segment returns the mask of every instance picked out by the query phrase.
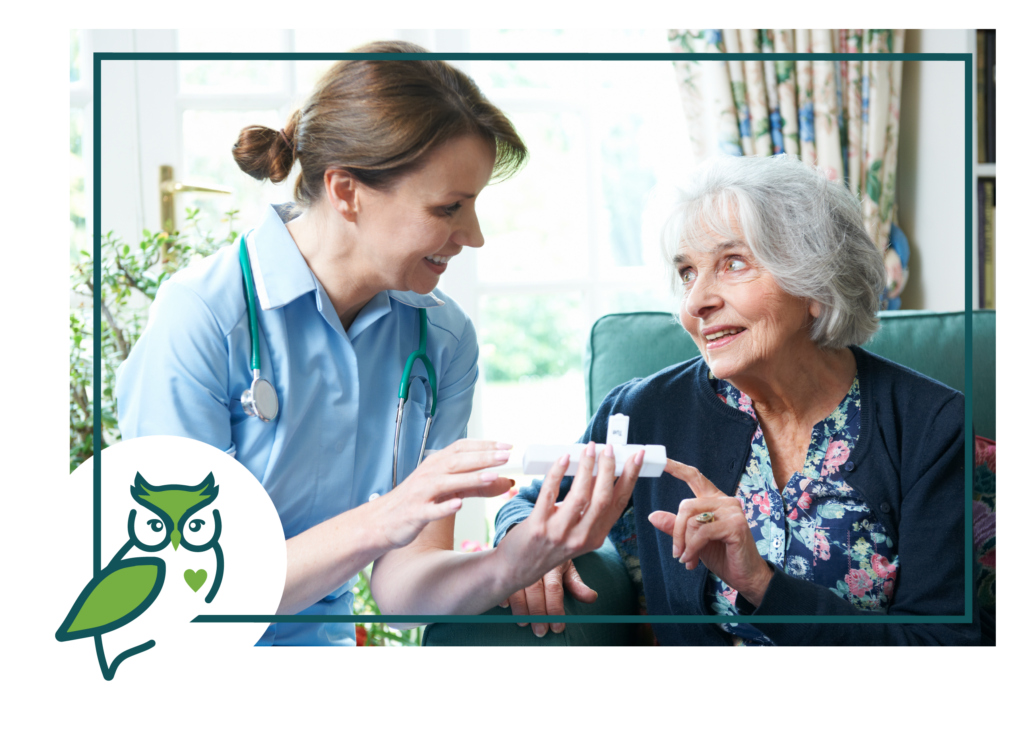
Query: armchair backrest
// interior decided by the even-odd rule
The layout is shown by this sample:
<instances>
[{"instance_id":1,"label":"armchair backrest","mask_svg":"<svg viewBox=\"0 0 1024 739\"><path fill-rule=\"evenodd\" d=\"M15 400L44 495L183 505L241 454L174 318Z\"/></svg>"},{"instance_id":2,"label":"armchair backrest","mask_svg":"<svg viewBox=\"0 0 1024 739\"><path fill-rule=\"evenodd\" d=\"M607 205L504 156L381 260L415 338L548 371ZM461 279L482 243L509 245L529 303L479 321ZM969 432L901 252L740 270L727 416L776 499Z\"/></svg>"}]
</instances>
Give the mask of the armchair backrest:
<instances>
[{"instance_id":1,"label":"armchair backrest","mask_svg":"<svg viewBox=\"0 0 1024 739\"><path fill-rule=\"evenodd\" d=\"M605 315L593 325L586 348L585 373L588 417L592 415L607 392L621 383L637 377L645 377L673 364L698 356L696 345L672 314L661 312L640 312ZM881 330L865 344L864 348L935 379L962 392L965 388L965 329L964 312L892 311L880 313ZM995 439L995 311L974 311L972 327L973 415L976 434Z\"/></svg>"}]
</instances>

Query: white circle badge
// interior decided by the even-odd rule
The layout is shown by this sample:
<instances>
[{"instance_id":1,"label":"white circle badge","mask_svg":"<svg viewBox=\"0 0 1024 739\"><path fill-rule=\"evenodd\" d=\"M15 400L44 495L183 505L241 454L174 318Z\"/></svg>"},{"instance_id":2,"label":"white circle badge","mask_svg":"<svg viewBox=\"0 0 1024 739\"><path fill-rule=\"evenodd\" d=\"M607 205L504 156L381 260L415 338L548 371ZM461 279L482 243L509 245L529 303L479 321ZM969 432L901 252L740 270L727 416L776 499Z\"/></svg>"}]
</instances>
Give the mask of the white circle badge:
<instances>
[{"instance_id":1,"label":"white circle badge","mask_svg":"<svg viewBox=\"0 0 1024 739\"><path fill-rule=\"evenodd\" d=\"M109 680L128 672L132 681L176 673L195 676L202 669L256 643L269 624L251 621L195 623L196 616L250 616L275 614L282 595L286 569L286 551L282 527L274 505L257 479L233 457L200 441L170 436L149 436L121 442L101 452L101 492L97 507L93 489L93 459L83 464L71 475L67 501L52 520L67 568L54 579L56 603L64 602L65 613L53 614L56 640L65 643L68 659L93 660L96 673ZM99 509L98 541L95 513Z\"/></svg>"}]
</instances>

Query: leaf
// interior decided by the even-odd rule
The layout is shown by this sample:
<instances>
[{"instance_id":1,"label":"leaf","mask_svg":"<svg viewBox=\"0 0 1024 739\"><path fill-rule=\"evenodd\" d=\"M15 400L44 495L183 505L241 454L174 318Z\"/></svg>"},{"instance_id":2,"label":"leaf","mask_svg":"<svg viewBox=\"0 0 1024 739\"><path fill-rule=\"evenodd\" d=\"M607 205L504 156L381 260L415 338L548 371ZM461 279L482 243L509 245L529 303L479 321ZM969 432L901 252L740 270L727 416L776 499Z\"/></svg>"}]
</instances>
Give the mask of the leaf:
<instances>
[{"instance_id":1,"label":"leaf","mask_svg":"<svg viewBox=\"0 0 1024 739\"><path fill-rule=\"evenodd\" d=\"M769 551L769 542L765 539L761 539L756 542L757 552L763 557L767 555Z\"/></svg>"},{"instance_id":2,"label":"leaf","mask_svg":"<svg viewBox=\"0 0 1024 739\"><path fill-rule=\"evenodd\" d=\"M817 513L821 518L836 519L841 519L845 513L845 509L841 504L831 503L818 506Z\"/></svg>"},{"instance_id":3,"label":"leaf","mask_svg":"<svg viewBox=\"0 0 1024 739\"><path fill-rule=\"evenodd\" d=\"M117 561L100 572L86 587L78 598L56 634L57 641L64 641L88 637L113 631L140 616L159 594L165 575L165 564L161 559L148 557Z\"/></svg>"},{"instance_id":4,"label":"leaf","mask_svg":"<svg viewBox=\"0 0 1024 739\"><path fill-rule=\"evenodd\" d=\"M872 541L876 543L882 543L886 541L887 537L884 533L876 532L872 532L871 537Z\"/></svg>"}]
</instances>

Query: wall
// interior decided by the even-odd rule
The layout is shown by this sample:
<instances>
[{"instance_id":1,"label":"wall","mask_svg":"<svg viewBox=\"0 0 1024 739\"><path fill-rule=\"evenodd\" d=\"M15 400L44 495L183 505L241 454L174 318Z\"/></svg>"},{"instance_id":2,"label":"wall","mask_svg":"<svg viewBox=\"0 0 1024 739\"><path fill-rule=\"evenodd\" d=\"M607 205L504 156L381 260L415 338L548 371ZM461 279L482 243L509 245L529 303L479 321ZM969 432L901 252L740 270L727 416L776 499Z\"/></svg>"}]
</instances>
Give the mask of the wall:
<instances>
[{"instance_id":1,"label":"wall","mask_svg":"<svg viewBox=\"0 0 1024 739\"><path fill-rule=\"evenodd\" d=\"M903 309L964 310L964 161L963 144L964 128L963 67L962 62L904 62L897 175L897 221L907 235L911 248L910 274L903 295ZM968 53L970 34L964 30L908 30L904 50L908 53Z\"/></svg>"}]
</instances>

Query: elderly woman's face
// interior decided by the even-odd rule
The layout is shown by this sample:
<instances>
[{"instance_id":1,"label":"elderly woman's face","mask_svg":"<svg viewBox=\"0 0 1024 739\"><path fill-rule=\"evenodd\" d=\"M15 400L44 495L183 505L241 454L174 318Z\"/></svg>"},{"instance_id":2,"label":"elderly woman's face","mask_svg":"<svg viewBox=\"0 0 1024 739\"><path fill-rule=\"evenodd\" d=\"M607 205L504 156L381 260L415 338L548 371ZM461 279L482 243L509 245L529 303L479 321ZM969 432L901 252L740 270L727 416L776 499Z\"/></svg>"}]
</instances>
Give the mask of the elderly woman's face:
<instances>
[{"instance_id":1,"label":"elderly woman's face","mask_svg":"<svg viewBox=\"0 0 1024 739\"><path fill-rule=\"evenodd\" d=\"M697 345L715 376L727 379L749 374L758 375L785 364L779 361L810 340L808 329L812 314L809 301L797 298L783 291L769 272L758 263L746 243L739 239L712 236L700 247L681 247L674 260L685 291L680 320Z\"/></svg>"}]
</instances>

